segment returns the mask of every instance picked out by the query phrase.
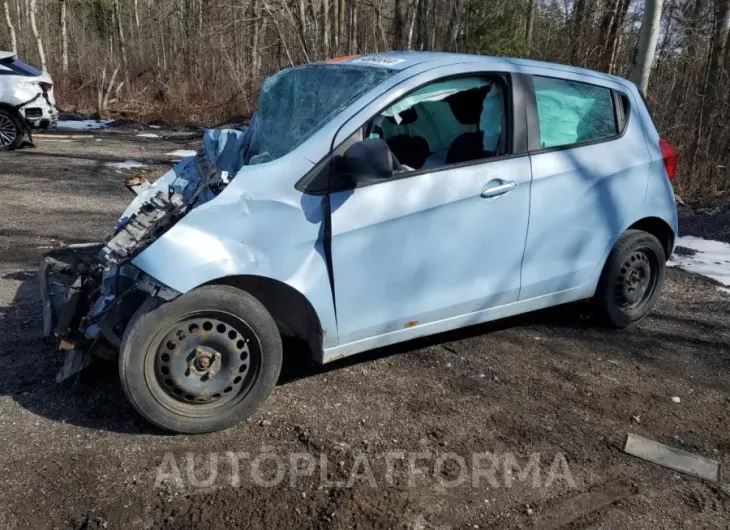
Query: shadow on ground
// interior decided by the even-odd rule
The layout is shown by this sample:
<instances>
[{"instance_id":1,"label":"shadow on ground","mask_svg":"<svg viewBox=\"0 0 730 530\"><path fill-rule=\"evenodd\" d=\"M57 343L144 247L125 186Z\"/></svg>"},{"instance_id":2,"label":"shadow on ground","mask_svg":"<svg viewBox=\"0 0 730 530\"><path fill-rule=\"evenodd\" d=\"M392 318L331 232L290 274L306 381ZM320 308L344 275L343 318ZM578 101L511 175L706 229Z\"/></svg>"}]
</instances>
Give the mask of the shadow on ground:
<instances>
[{"instance_id":1,"label":"shadow on ground","mask_svg":"<svg viewBox=\"0 0 730 530\"><path fill-rule=\"evenodd\" d=\"M730 348L726 341L714 338L706 332L710 329L726 333L730 326L708 322L702 313L714 314L727 322L730 315L730 302L705 303L692 317L674 315L666 311L655 311L649 319L659 326L637 326L628 330L609 330L601 328L593 319L589 302L579 302L414 340L354 356L322 366L312 361L304 342L293 339L286 340L284 346L284 365L279 381L282 385L359 365L365 366L379 359L394 356L405 356L408 362L417 362L419 352L436 348L447 360L450 356L468 354L469 341L511 330L509 351L495 351L494 355L522 355L536 330L551 333L556 340L576 341L587 354L603 351L607 356L625 356L637 364L654 365L658 357L668 360L661 368L681 377L684 367L671 365L672 355L692 350L703 354L697 358L709 372L728 371L730 367ZM13 303L8 307L0 307L0 320L5 330L0 349L0 389L27 410L55 421L114 432L165 434L145 423L128 403L119 383L116 363L98 360L79 376L61 384L54 382L55 375L62 363L62 353L42 341L41 308L36 271L29 269L4 275L3 279L20 282ZM560 347L547 342L543 347L546 354L561 354ZM725 384L717 382L721 391Z\"/></svg>"}]
</instances>

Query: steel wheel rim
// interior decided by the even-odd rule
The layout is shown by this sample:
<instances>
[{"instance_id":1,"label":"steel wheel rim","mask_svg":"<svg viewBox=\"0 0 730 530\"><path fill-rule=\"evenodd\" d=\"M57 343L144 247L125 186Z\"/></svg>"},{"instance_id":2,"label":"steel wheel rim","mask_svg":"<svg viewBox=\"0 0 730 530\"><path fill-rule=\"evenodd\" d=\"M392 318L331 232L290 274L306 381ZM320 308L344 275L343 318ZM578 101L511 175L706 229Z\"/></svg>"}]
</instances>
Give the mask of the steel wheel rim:
<instances>
[{"instance_id":1,"label":"steel wheel rim","mask_svg":"<svg viewBox=\"0 0 730 530\"><path fill-rule=\"evenodd\" d=\"M632 252L622 264L615 285L616 298L619 308L625 311L635 310L649 301L653 295L656 288L658 273L658 262L655 254L649 248L640 248Z\"/></svg>"},{"instance_id":2,"label":"steel wheel rim","mask_svg":"<svg viewBox=\"0 0 730 530\"><path fill-rule=\"evenodd\" d=\"M17 129L13 120L6 115L0 113L0 147L6 147L12 145L16 141L17 137Z\"/></svg>"},{"instance_id":3,"label":"steel wheel rim","mask_svg":"<svg viewBox=\"0 0 730 530\"><path fill-rule=\"evenodd\" d=\"M262 358L260 339L246 322L232 314L220 311L204 311L183 316L173 325L159 331L152 340L147 350L145 360L145 376L148 388L159 403L168 410L185 416L203 418L234 406L244 399L252 389L261 371ZM202 359L207 359L209 364L202 363Z\"/></svg>"}]
</instances>

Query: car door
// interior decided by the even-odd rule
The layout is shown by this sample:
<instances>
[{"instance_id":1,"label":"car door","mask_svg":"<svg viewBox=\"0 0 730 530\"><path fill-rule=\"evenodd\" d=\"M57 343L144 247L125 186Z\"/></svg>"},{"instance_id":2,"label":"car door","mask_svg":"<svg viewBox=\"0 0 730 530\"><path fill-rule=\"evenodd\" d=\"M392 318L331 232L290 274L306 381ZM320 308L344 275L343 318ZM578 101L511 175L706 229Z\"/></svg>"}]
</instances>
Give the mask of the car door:
<instances>
[{"instance_id":1,"label":"car door","mask_svg":"<svg viewBox=\"0 0 730 530\"><path fill-rule=\"evenodd\" d=\"M529 157L517 153L519 141L491 157L401 172L383 181L331 193L331 249L335 302L340 340L344 344L463 315L473 314L476 323L482 310L517 301L520 285L520 271L528 222L531 172ZM523 128L523 114L516 120L505 120L503 138L514 139L512 127ZM504 85L504 113L512 112L513 91Z\"/></svg>"},{"instance_id":2,"label":"car door","mask_svg":"<svg viewBox=\"0 0 730 530\"><path fill-rule=\"evenodd\" d=\"M650 156L634 108L620 86L610 81L567 73L559 79L553 69L542 75L531 76L535 94L532 105L530 149L533 175L530 221L523 268L520 300L576 289L585 288L588 296L608 252L645 200Z\"/></svg>"}]
</instances>

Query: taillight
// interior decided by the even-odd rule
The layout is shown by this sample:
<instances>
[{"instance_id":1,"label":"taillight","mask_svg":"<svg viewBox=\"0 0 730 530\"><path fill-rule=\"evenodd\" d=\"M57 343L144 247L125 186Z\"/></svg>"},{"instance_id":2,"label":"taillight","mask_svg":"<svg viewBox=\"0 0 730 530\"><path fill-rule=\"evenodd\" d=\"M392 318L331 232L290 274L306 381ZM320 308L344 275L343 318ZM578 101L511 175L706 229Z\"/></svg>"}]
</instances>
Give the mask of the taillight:
<instances>
[{"instance_id":1,"label":"taillight","mask_svg":"<svg viewBox=\"0 0 730 530\"><path fill-rule=\"evenodd\" d=\"M39 82L39 84L44 91L49 91L53 88L53 84L51 83L43 82Z\"/></svg>"},{"instance_id":2,"label":"taillight","mask_svg":"<svg viewBox=\"0 0 730 530\"><path fill-rule=\"evenodd\" d=\"M674 148L670 144L667 140L659 139L659 144L668 178L670 181L674 178L678 161L678 154Z\"/></svg>"}]
</instances>

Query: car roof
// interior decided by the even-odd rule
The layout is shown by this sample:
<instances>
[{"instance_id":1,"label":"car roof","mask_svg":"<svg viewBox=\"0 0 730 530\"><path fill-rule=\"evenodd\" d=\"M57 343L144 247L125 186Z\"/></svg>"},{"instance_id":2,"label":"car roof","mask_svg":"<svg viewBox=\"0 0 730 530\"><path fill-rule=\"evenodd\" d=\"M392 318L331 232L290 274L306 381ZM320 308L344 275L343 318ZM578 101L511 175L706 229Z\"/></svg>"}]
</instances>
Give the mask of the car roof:
<instances>
[{"instance_id":1,"label":"car roof","mask_svg":"<svg viewBox=\"0 0 730 530\"><path fill-rule=\"evenodd\" d=\"M485 69L491 69L498 70L504 67L505 63L511 65L517 69L523 68L527 69L536 68L548 69L597 78L625 84L626 80L619 77L592 70L556 63L508 57L499 57L473 54L425 51L388 51L334 59L332 62L386 67L395 70L402 70L438 60L443 64L451 62L456 63L464 62L477 63L482 63Z\"/></svg>"},{"instance_id":2,"label":"car roof","mask_svg":"<svg viewBox=\"0 0 730 530\"><path fill-rule=\"evenodd\" d=\"M13 58L17 55L15 52L5 51L0 50L0 61L7 60Z\"/></svg>"}]
</instances>

